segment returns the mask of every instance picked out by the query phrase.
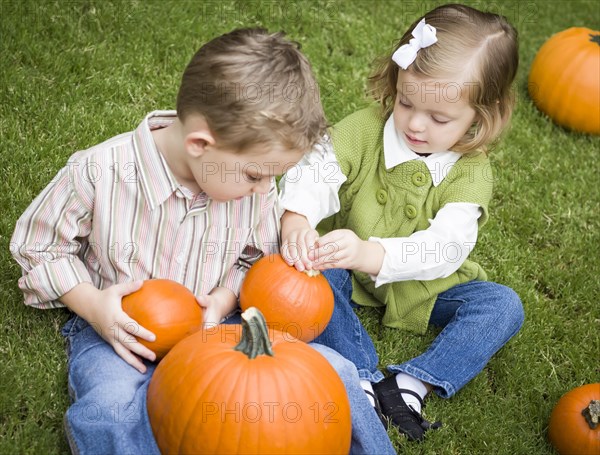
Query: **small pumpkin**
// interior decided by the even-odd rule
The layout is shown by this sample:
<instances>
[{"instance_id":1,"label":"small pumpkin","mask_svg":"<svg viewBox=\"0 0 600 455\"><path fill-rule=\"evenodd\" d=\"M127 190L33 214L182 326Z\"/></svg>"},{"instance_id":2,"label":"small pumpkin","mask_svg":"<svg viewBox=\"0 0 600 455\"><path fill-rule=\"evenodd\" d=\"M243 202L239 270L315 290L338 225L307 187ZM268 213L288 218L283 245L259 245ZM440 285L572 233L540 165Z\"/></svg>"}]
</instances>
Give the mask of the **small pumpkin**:
<instances>
[{"instance_id":1,"label":"small pumpkin","mask_svg":"<svg viewBox=\"0 0 600 455\"><path fill-rule=\"evenodd\" d=\"M203 313L193 293L184 286L174 281L166 279L151 279L145 281L140 289L122 298L122 309L132 318L143 327L154 333L156 337L154 342L138 339L143 345L155 352L157 361L162 359L173 346L182 339L201 328L203 320Z\"/></svg>"},{"instance_id":2,"label":"small pumpkin","mask_svg":"<svg viewBox=\"0 0 600 455\"><path fill-rule=\"evenodd\" d=\"M555 406L551 414L548 431L548 436L550 441L560 455L600 455L600 382L581 386L569 391L561 397Z\"/></svg>"},{"instance_id":3,"label":"small pumpkin","mask_svg":"<svg viewBox=\"0 0 600 455\"><path fill-rule=\"evenodd\" d=\"M149 385L147 399L148 414L155 438L162 453L227 454L239 453L266 454L347 454L350 448L351 434L350 407L344 385L334 369L321 354L303 342L287 337L278 330L268 330L264 318L257 309L251 308L242 313L242 325L222 325L199 332L179 342L156 368Z\"/></svg>"},{"instance_id":4,"label":"small pumpkin","mask_svg":"<svg viewBox=\"0 0 600 455\"><path fill-rule=\"evenodd\" d=\"M581 27L573 27L555 34L542 45L535 58L530 69L528 86L530 95L537 107L559 125L579 132L600 134L600 32Z\"/></svg>"},{"instance_id":5,"label":"small pumpkin","mask_svg":"<svg viewBox=\"0 0 600 455\"><path fill-rule=\"evenodd\" d=\"M310 342L324 331L332 316L334 304L334 297L330 286L326 279L320 272L313 270L302 272L297 271L293 266L289 266L279 254L271 254L262 258L250 267L242 284L240 292L240 305L243 311L253 306L258 308L264 315L270 327L287 332L292 336L306 342Z\"/></svg>"}]
</instances>

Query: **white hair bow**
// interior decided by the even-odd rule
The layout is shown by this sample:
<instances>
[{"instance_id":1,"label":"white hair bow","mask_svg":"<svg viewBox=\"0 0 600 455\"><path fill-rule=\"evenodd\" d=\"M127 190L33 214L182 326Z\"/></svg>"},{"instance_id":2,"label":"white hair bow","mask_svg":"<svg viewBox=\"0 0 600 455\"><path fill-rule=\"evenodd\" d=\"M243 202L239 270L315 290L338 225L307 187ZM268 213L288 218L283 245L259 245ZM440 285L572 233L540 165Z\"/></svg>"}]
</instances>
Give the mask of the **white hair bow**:
<instances>
[{"instance_id":1,"label":"white hair bow","mask_svg":"<svg viewBox=\"0 0 600 455\"><path fill-rule=\"evenodd\" d=\"M403 69L406 70L410 64L414 62L420 49L428 47L437 42L436 29L432 26L425 23L425 19L422 19L415 27L412 33L413 38L406 44L400 46L392 56L392 60Z\"/></svg>"}]
</instances>

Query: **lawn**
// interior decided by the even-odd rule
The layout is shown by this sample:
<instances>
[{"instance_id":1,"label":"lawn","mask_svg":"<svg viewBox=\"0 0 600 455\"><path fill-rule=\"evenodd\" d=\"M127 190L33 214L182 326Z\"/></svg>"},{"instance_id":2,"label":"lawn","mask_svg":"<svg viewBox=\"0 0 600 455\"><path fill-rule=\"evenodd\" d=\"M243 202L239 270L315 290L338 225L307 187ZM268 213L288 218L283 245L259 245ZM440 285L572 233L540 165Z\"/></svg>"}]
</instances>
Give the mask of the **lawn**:
<instances>
[{"instance_id":1,"label":"lawn","mask_svg":"<svg viewBox=\"0 0 600 455\"><path fill-rule=\"evenodd\" d=\"M59 327L69 318L66 310L41 311L25 307L16 284L21 272L8 252L15 220L74 152L131 129L152 109L173 109L180 74L192 54L205 40L242 26L263 26L271 30L285 30L291 38L301 43L317 74L325 110L331 124L366 104L365 83L373 58L387 51L413 20L440 2L392 1L295 1L285 2L157 1L78 1L0 0L0 134L0 354L4 360L0 369L0 454L56 454L69 452L62 430L62 417L68 405L65 355ZM495 192L489 221L473 254L494 280L513 287L523 300L527 317L522 331L496 355L483 372L450 401L432 397L425 410L427 417L444 421L443 429L430 433L423 444L408 443L393 430L389 433L400 454L491 454L496 455L553 454L545 436L549 415L558 398L571 388L600 380L600 262L598 252L600 244L600 139L563 130L537 111L527 93L527 74L537 49L554 33L576 25L600 30L600 9L595 1L533 1L517 2L468 2L474 6L505 14L519 30L521 64L516 85L518 102L511 130L492 156L495 173ZM436 335L432 330L423 337L378 326L379 312L370 309L359 312L374 339L383 365L397 363L421 352Z\"/></svg>"}]
</instances>

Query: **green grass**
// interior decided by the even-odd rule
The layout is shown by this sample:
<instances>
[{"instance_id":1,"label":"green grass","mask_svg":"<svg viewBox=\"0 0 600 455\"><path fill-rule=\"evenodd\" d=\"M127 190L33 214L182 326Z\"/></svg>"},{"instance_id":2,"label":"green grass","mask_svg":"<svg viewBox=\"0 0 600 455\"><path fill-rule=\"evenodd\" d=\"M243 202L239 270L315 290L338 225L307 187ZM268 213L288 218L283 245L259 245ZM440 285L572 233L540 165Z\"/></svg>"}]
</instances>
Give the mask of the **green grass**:
<instances>
[{"instance_id":1,"label":"green grass","mask_svg":"<svg viewBox=\"0 0 600 455\"><path fill-rule=\"evenodd\" d=\"M180 74L191 55L206 40L237 27L262 25L272 30L284 29L292 39L300 41L318 76L326 112L332 124L365 104L364 84L372 58L385 52L413 20L439 2L338 1L256 2L247 3L184 1L0 1L0 44L2 51L0 82L0 302L0 354L4 360L0 372L0 454L55 454L69 451L62 432L62 416L68 405L65 356L59 329L69 316L65 310L40 311L24 307L16 282L21 272L9 255L9 243L16 219L74 151L86 148L116 134L133 129L149 110L173 108ZM600 267L597 250L600 244L600 209L599 138L573 133L556 126L536 110L526 92L528 70L538 48L551 34L574 25L600 29L600 14L595 1L536 1L520 2L470 2L475 6L503 13L518 27L521 39L518 102L512 129L493 156L497 181L490 219L473 254L495 280L513 287L522 298L527 315L523 329L466 388L451 400L430 399L425 414L445 424L419 445L408 443L395 432L389 433L399 452L409 454L491 454L496 455L553 454L545 434L551 409L561 395L574 386L599 381ZM397 363L421 352L434 338L433 330L422 337L378 326L378 311L369 309L360 313L377 345L383 364Z\"/></svg>"}]
</instances>

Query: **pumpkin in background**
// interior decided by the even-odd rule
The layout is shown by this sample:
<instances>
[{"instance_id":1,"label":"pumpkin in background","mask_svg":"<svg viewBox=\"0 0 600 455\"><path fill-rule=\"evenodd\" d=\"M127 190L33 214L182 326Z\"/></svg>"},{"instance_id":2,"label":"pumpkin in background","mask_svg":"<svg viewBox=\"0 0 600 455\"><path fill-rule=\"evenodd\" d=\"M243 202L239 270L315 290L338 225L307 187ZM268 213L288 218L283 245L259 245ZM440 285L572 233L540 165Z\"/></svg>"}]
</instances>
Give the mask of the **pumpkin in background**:
<instances>
[{"instance_id":1,"label":"pumpkin in background","mask_svg":"<svg viewBox=\"0 0 600 455\"><path fill-rule=\"evenodd\" d=\"M197 302L193 293L184 286L174 281L166 279L152 279L145 281L139 290L123 297L122 302L122 309L132 318L143 327L154 333L156 337L154 342L138 339L140 343L155 352L157 361L162 359L171 348L179 341L202 327L203 317L202 309Z\"/></svg>"},{"instance_id":2,"label":"pumpkin in background","mask_svg":"<svg viewBox=\"0 0 600 455\"><path fill-rule=\"evenodd\" d=\"M582 385L568 392L560 398L553 410L550 419L548 434L550 441L560 455L600 455L600 428L599 424L600 414L600 383Z\"/></svg>"},{"instance_id":3,"label":"pumpkin in background","mask_svg":"<svg viewBox=\"0 0 600 455\"><path fill-rule=\"evenodd\" d=\"M283 331L305 342L310 342L324 331L332 316L334 304L334 297L330 286L325 277L318 271L299 272L293 266L289 266L279 254L272 254L262 258L250 267L242 284L240 292L240 305L243 311L253 306L258 308L264 315L269 327Z\"/></svg>"},{"instance_id":4,"label":"pumpkin in background","mask_svg":"<svg viewBox=\"0 0 600 455\"><path fill-rule=\"evenodd\" d=\"M242 313L242 324L223 324L197 333L179 342L156 368L149 385L147 399L148 413L156 441L162 453L227 454L239 453L266 454L348 454L351 440L351 426L350 407L344 385L334 369L321 354L303 342L287 337L279 331L267 328L264 318L254 307Z\"/></svg>"},{"instance_id":5,"label":"pumpkin in background","mask_svg":"<svg viewBox=\"0 0 600 455\"><path fill-rule=\"evenodd\" d=\"M600 32L585 28L573 27L556 34L543 44L533 61L529 75L529 93L537 107L559 125L584 133L600 134Z\"/></svg>"}]
</instances>

